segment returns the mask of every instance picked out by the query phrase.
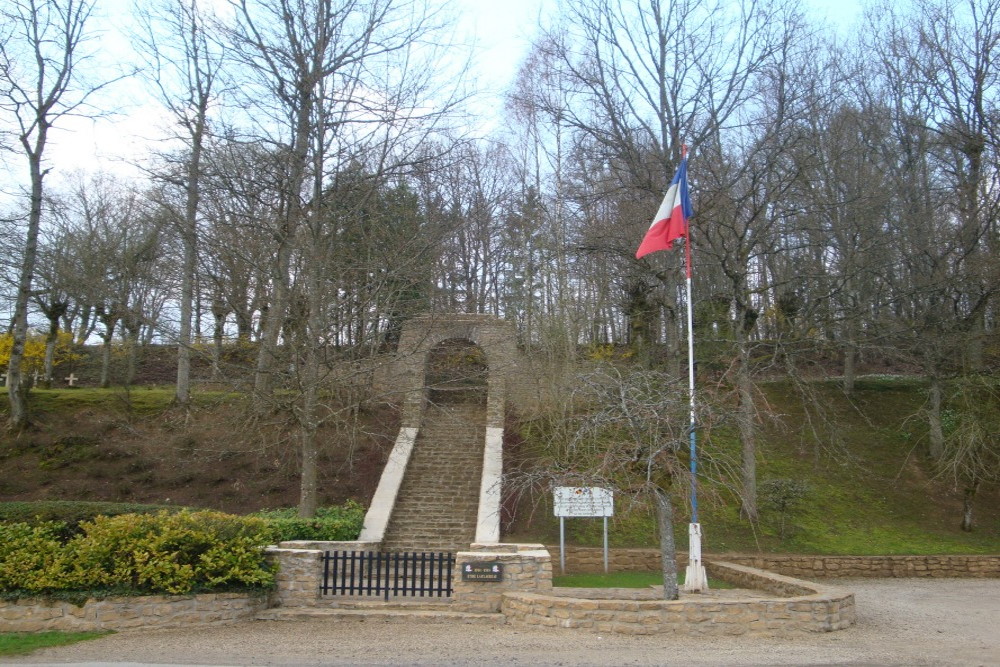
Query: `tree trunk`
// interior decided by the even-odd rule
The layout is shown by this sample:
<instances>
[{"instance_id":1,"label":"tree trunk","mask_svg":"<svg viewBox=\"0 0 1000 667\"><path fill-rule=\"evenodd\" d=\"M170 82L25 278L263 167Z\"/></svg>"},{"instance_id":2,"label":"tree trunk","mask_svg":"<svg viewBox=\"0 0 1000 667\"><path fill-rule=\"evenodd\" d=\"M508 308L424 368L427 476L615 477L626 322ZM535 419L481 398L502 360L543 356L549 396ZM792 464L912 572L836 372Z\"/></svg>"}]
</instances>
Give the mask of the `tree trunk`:
<instances>
[{"instance_id":1,"label":"tree trunk","mask_svg":"<svg viewBox=\"0 0 1000 667\"><path fill-rule=\"evenodd\" d=\"M756 523L759 518L757 498L756 461L756 409L754 399L754 386L749 369L749 344L743 340L740 345L740 361L736 379L738 398L737 418L741 444L742 515L751 522Z\"/></svg>"},{"instance_id":2,"label":"tree trunk","mask_svg":"<svg viewBox=\"0 0 1000 667\"><path fill-rule=\"evenodd\" d=\"M854 345L849 343L844 347L843 378L843 391L847 394L853 393L855 387L856 375L856 366L857 352Z\"/></svg>"},{"instance_id":3,"label":"tree trunk","mask_svg":"<svg viewBox=\"0 0 1000 667\"><path fill-rule=\"evenodd\" d=\"M964 489L963 500L963 513L961 525L961 530L967 532L971 532L973 528L973 501L978 489L979 481L975 480Z\"/></svg>"},{"instance_id":4,"label":"tree trunk","mask_svg":"<svg viewBox=\"0 0 1000 667\"><path fill-rule=\"evenodd\" d=\"M315 516L318 504L318 454L317 431L317 397L318 389L315 385L315 372L316 355L310 350L303 368L303 381L309 385L304 388L300 420L301 453L300 496L298 508L298 516L307 518Z\"/></svg>"},{"instance_id":5,"label":"tree trunk","mask_svg":"<svg viewBox=\"0 0 1000 667\"><path fill-rule=\"evenodd\" d=\"M9 423L12 430L25 428L29 420L26 392L22 391L22 363L28 328L27 312L37 255L38 239L42 209L43 181L46 172L42 170L42 156L47 137L48 122L39 118L37 135L32 146L27 137L22 137L22 143L28 156L31 186L29 216L19 278L13 318L13 338L7 374L7 382L9 402Z\"/></svg>"},{"instance_id":6,"label":"tree trunk","mask_svg":"<svg viewBox=\"0 0 1000 667\"><path fill-rule=\"evenodd\" d=\"M942 388L940 378L935 374L930 379L930 384L928 394L928 441L929 445L928 454L935 460L940 459L944 450L944 438L941 415L942 397Z\"/></svg>"},{"instance_id":7,"label":"tree trunk","mask_svg":"<svg viewBox=\"0 0 1000 667\"><path fill-rule=\"evenodd\" d=\"M138 351L140 336L141 326L138 322L130 321L131 317L123 320L122 328L123 334L123 342L125 354L125 367L123 384L130 387L134 382L136 374L138 362Z\"/></svg>"},{"instance_id":8,"label":"tree trunk","mask_svg":"<svg viewBox=\"0 0 1000 667\"><path fill-rule=\"evenodd\" d=\"M115 324L106 325L106 331L103 337L102 357L101 372L99 384L100 388L108 388L110 385L110 373L113 333Z\"/></svg>"},{"instance_id":9,"label":"tree trunk","mask_svg":"<svg viewBox=\"0 0 1000 667\"><path fill-rule=\"evenodd\" d=\"M221 375L221 370L220 366L226 315L224 310L213 308L213 316L214 320L213 333L212 364L211 376L213 380L218 380Z\"/></svg>"},{"instance_id":10,"label":"tree trunk","mask_svg":"<svg viewBox=\"0 0 1000 667\"><path fill-rule=\"evenodd\" d=\"M88 337L92 333L97 321L96 312L92 317L93 307L88 304L84 304L81 311L80 318L80 324L76 334L76 344L81 345L85 344Z\"/></svg>"},{"instance_id":11,"label":"tree trunk","mask_svg":"<svg viewBox=\"0 0 1000 667\"><path fill-rule=\"evenodd\" d=\"M664 600L676 600L679 596L679 590L677 582L677 571L676 548L673 526L673 510L671 501L667 491L658 486L654 488L660 542L661 562L664 586Z\"/></svg>"},{"instance_id":12,"label":"tree trunk","mask_svg":"<svg viewBox=\"0 0 1000 667\"><path fill-rule=\"evenodd\" d=\"M305 335L301 337L305 348L304 360L301 367L302 405L299 418L302 450L301 454L300 497L298 511L300 517L314 517L318 504L318 450L317 433L320 419L318 400L320 380L320 365L323 323L323 294L321 276L322 259L320 232L314 232L312 258L308 277L309 293L305 327Z\"/></svg>"},{"instance_id":13,"label":"tree trunk","mask_svg":"<svg viewBox=\"0 0 1000 667\"><path fill-rule=\"evenodd\" d=\"M198 115L191 136L192 145L190 158L188 164L186 200L182 234L183 248L183 262L180 307L180 322L178 342L178 355L175 399L180 405L187 406L190 401L190 374L192 331L192 309L194 298L194 285L196 278L197 244L197 216L200 198L200 167L203 140L206 118L207 97L203 94L199 99Z\"/></svg>"},{"instance_id":14,"label":"tree trunk","mask_svg":"<svg viewBox=\"0 0 1000 667\"><path fill-rule=\"evenodd\" d=\"M46 340L46 344L43 373L43 386L47 389L51 389L53 376L54 358L55 349L58 341L59 321L59 316L49 317L49 328Z\"/></svg>"}]
</instances>

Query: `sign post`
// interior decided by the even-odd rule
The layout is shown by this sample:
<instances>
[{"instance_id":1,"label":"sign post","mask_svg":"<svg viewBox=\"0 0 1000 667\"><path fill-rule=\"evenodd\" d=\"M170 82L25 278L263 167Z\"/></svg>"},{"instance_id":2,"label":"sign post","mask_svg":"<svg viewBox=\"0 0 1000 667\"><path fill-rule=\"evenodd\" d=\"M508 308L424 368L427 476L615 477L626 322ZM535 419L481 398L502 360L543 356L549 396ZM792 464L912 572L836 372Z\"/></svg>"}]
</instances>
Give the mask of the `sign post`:
<instances>
[{"instance_id":1,"label":"sign post","mask_svg":"<svg viewBox=\"0 0 1000 667\"><path fill-rule=\"evenodd\" d=\"M565 574L565 535L564 524L565 518L592 517L603 517L603 552L604 572L608 573L608 541L607 518L613 515L613 495L612 490L598 487L554 487L554 515L560 518L560 564L562 573Z\"/></svg>"}]
</instances>

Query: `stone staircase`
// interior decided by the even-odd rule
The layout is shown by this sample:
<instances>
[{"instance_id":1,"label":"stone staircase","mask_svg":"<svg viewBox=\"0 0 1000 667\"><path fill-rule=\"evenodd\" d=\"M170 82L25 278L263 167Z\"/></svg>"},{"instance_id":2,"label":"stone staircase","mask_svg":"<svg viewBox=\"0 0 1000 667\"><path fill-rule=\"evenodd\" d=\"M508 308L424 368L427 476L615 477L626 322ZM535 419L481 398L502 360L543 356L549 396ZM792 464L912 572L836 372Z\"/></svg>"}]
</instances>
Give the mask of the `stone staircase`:
<instances>
[{"instance_id":1,"label":"stone staircase","mask_svg":"<svg viewBox=\"0 0 1000 667\"><path fill-rule=\"evenodd\" d=\"M484 447L486 414L483 390L474 388L462 390L432 390L420 429L382 544L383 551L465 551L475 539Z\"/></svg>"}]
</instances>

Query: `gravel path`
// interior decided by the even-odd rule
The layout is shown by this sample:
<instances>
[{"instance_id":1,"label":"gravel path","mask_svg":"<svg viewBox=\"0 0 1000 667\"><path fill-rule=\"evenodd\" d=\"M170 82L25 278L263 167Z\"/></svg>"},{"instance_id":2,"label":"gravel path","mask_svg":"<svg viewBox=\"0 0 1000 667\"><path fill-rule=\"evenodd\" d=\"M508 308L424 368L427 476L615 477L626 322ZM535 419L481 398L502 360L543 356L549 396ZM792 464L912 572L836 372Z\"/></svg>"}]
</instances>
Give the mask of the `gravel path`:
<instances>
[{"instance_id":1,"label":"gravel path","mask_svg":"<svg viewBox=\"0 0 1000 667\"><path fill-rule=\"evenodd\" d=\"M130 631L67 647L40 651L10 663L269 665L890 665L1000 665L1000 580L852 579L835 582L857 593L858 626L845 631L786 639L766 638L700 638L607 636L580 630L527 629L508 626L442 625L372 622L252 622L194 630Z\"/></svg>"}]
</instances>

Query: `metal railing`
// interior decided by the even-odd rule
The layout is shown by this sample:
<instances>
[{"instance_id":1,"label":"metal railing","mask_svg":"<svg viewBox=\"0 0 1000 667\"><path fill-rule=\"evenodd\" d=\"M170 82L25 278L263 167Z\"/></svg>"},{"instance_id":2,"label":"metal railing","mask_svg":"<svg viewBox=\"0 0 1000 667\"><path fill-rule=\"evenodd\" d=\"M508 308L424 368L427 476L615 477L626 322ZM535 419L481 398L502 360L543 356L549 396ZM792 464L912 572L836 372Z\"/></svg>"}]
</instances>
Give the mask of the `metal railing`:
<instances>
[{"instance_id":1,"label":"metal railing","mask_svg":"<svg viewBox=\"0 0 1000 667\"><path fill-rule=\"evenodd\" d=\"M321 594L336 596L382 596L386 602L391 597L450 597L453 590L452 585L455 560L454 554L442 552L408 552L390 553L363 551L326 551L322 559L323 575Z\"/></svg>"}]
</instances>

